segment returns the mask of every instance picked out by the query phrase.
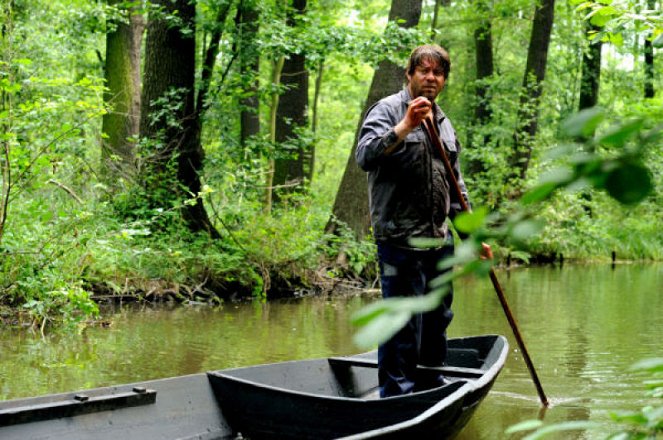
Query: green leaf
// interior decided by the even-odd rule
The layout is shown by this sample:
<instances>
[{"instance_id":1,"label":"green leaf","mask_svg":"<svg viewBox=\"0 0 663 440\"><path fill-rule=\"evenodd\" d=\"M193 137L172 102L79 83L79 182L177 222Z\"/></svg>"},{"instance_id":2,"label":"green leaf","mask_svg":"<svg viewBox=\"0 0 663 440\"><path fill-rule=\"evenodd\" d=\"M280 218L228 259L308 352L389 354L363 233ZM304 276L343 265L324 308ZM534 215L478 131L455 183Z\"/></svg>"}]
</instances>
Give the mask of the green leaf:
<instances>
[{"instance_id":1,"label":"green leaf","mask_svg":"<svg viewBox=\"0 0 663 440\"><path fill-rule=\"evenodd\" d=\"M409 244L413 246L413 247L425 249L430 248L439 248L444 244L444 240L440 238L415 237L408 240Z\"/></svg>"},{"instance_id":2,"label":"green leaf","mask_svg":"<svg viewBox=\"0 0 663 440\"><path fill-rule=\"evenodd\" d=\"M543 227L542 221L532 220L525 220L515 224L511 230L510 235L513 240L517 242L523 242L525 241L534 235L540 232Z\"/></svg>"},{"instance_id":3,"label":"green leaf","mask_svg":"<svg viewBox=\"0 0 663 440\"><path fill-rule=\"evenodd\" d=\"M607 133L600 137L597 141L599 144L614 148L623 147L628 140L630 138L641 130L644 123L643 119L638 118L616 127L612 127Z\"/></svg>"},{"instance_id":4,"label":"green leaf","mask_svg":"<svg viewBox=\"0 0 663 440\"><path fill-rule=\"evenodd\" d=\"M528 191L522 196L521 201L522 204L527 205L538 202L544 200L550 196L559 185L553 182L547 182L539 185Z\"/></svg>"},{"instance_id":5,"label":"green leaf","mask_svg":"<svg viewBox=\"0 0 663 440\"><path fill-rule=\"evenodd\" d=\"M608 173L604 186L611 197L624 204L635 204L646 198L653 191L653 185L649 171L647 168L639 164L627 163L622 164L615 169Z\"/></svg>"},{"instance_id":6,"label":"green leaf","mask_svg":"<svg viewBox=\"0 0 663 440\"><path fill-rule=\"evenodd\" d=\"M611 412L610 415L612 419L618 422L626 423L637 426L646 426L648 420L642 413L638 412Z\"/></svg>"},{"instance_id":7,"label":"green leaf","mask_svg":"<svg viewBox=\"0 0 663 440\"><path fill-rule=\"evenodd\" d=\"M661 33L652 43L655 48L659 48L663 47L663 33Z\"/></svg>"},{"instance_id":8,"label":"green leaf","mask_svg":"<svg viewBox=\"0 0 663 440\"><path fill-rule=\"evenodd\" d=\"M633 371L642 371L659 372L663 372L663 358L659 357L657 358L650 358L641 360L636 363L632 365L630 369Z\"/></svg>"},{"instance_id":9,"label":"green leaf","mask_svg":"<svg viewBox=\"0 0 663 440\"><path fill-rule=\"evenodd\" d=\"M646 132L641 135L642 137L643 142L655 142L662 138L663 138L663 124L659 124L647 132Z\"/></svg>"},{"instance_id":10,"label":"green leaf","mask_svg":"<svg viewBox=\"0 0 663 440\"><path fill-rule=\"evenodd\" d=\"M510 254L513 259L517 259L522 261L526 264L529 264L530 258L531 256L527 251L514 250L510 252Z\"/></svg>"},{"instance_id":11,"label":"green leaf","mask_svg":"<svg viewBox=\"0 0 663 440\"><path fill-rule=\"evenodd\" d=\"M482 206L472 212L464 212L458 215L454 220L454 226L458 231L470 234L480 228L485 224L485 220L488 214L488 209Z\"/></svg>"},{"instance_id":12,"label":"green leaf","mask_svg":"<svg viewBox=\"0 0 663 440\"><path fill-rule=\"evenodd\" d=\"M586 421L569 421L546 426L539 429L523 438L523 440L537 440L551 433L566 431L571 431L593 429L601 426L597 423Z\"/></svg>"},{"instance_id":13,"label":"green leaf","mask_svg":"<svg viewBox=\"0 0 663 440\"><path fill-rule=\"evenodd\" d=\"M478 243L476 243L471 240L466 240L455 247L454 256L439 261L437 267L442 270L448 268L458 265L463 265L477 258L478 248Z\"/></svg>"},{"instance_id":14,"label":"green leaf","mask_svg":"<svg viewBox=\"0 0 663 440\"><path fill-rule=\"evenodd\" d=\"M363 326L367 324L381 315L388 312L389 308L383 301L379 301L362 308L355 313L352 317L352 323L357 326Z\"/></svg>"},{"instance_id":15,"label":"green leaf","mask_svg":"<svg viewBox=\"0 0 663 440\"><path fill-rule=\"evenodd\" d=\"M386 341L399 331L410 319L410 314L405 311L394 311L380 315L361 328L354 336L354 342L360 347L368 348Z\"/></svg>"},{"instance_id":16,"label":"green leaf","mask_svg":"<svg viewBox=\"0 0 663 440\"><path fill-rule=\"evenodd\" d=\"M563 133L569 136L574 137L582 136L587 137L593 134L598 126L605 118L605 113L603 109L599 107L594 107L582 110L569 118L563 122L561 128Z\"/></svg>"},{"instance_id":17,"label":"green leaf","mask_svg":"<svg viewBox=\"0 0 663 440\"><path fill-rule=\"evenodd\" d=\"M511 426L505 430L505 434L511 434L519 432L531 430L536 429L542 426L543 422L540 420L528 420L521 422Z\"/></svg>"},{"instance_id":18,"label":"green leaf","mask_svg":"<svg viewBox=\"0 0 663 440\"><path fill-rule=\"evenodd\" d=\"M608 39L610 43L618 47L619 47L623 46L624 40L623 34L621 32L617 33L610 32L610 33L606 34L608 35Z\"/></svg>"},{"instance_id":19,"label":"green leaf","mask_svg":"<svg viewBox=\"0 0 663 440\"><path fill-rule=\"evenodd\" d=\"M436 292L419 297L393 298L380 301L366 308L367 310L360 310L353 322L359 322L363 323L363 327L354 335L354 342L361 347L370 347L384 342L390 338L400 330L409 320L413 314L429 311L433 309L439 305L442 295Z\"/></svg>"}]
</instances>

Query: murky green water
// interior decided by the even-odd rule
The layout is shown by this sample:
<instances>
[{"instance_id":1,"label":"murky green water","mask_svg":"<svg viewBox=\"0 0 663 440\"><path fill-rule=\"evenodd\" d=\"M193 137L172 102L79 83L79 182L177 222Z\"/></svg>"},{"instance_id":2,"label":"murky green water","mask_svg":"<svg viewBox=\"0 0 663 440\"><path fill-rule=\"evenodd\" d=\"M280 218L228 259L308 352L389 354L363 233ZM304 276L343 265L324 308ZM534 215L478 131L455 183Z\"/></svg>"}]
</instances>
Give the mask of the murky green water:
<instances>
[{"instance_id":1,"label":"murky green water","mask_svg":"<svg viewBox=\"0 0 663 440\"><path fill-rule=\"evenodd\" d=\"M375 300L375 295L357 294L330 298L310 298L265 304L229 304L219 308L195 306L171 308L127 307L108 312L106 319L111 326L88 328L81 334L38 336L0 329L0 400L166 377L251 364L356 353L359 349L352 344L353 327L349 323L349 316L363 305ZM518 269L498 273L546 393L553 404L545 413L545 421L594 420L607 425L610 410L636 410L648 403L641 383L644 379L627 370L631 363L646 357L663 356L663 265L597 265ZM457 284L454 308L456 315L449 332L451 336L491 333L505 334L510 340L511 354L495 386L460 437L464 440L501 439L507 426L540 415L536 392L489 281L480 279ZM552 438L579 439L605 438L606 430L590 433L568 433Z\"/></svg>"}]
</instances>

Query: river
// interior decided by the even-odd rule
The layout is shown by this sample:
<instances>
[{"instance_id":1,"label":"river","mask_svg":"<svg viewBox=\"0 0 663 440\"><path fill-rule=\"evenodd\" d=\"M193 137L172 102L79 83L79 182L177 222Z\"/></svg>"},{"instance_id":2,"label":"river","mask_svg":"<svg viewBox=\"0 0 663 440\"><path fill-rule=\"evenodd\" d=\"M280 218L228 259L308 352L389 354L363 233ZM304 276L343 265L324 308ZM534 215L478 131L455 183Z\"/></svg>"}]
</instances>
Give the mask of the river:
<instances>
[{"instance_id":1,"label":"river","mask_svg":"<svg viewBox=\"0 0 663 440\"><path fill-rule=\"evenodd\" d=\"M489 440L509 438L503 431L517 422L542 416L547 423L575 420L591 420L601 424L598 430L586 432L569 432L548 438L581 439L603 439L611 429L610 412L614 410L637 410L651 402L646 396L642 377L628 370L633 363L643 358L663 356L663 264L576 265L567 264L563 267L516 268L497 271L545 391L553 406L541 414L536 392L489 279L466 279L457 283L454 304L455 317L449 331L451 337L495 332L507 336L511 347L509 358L493 389L459 438L463 440ZM226 304L216 307L196 305L182 306L131 305L104 310L103 325L87 327L79 333L53 334L43 337L24 331L0 329L0 400L153 379L259 363L357 353L359 349L352 342L354 327L349 323L352 312L377 299L376 293L355 292L327 297L309 297L284 301Z\"/></svg>"}]
</instances>

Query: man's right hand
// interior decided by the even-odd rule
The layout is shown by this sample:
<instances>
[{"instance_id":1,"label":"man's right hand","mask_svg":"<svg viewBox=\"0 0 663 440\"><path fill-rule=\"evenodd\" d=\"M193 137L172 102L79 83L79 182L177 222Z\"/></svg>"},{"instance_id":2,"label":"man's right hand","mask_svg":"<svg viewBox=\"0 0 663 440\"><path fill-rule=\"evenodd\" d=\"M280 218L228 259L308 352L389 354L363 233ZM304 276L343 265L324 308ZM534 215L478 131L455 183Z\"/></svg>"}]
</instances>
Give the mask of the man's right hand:
<instances>
[{"instance_id":1,"label":"man's right hand","mask_svg":"<svg viewBox=\"0 0 663 440\"><path fill-rule=\"evenodd\" d=\"M413 130L420 126L421 123L431 114L432 108L432 103L426 97L420 96L410 101L405 117L393 128L399 140L403 139Z\"/></svg>"}]
</instances>

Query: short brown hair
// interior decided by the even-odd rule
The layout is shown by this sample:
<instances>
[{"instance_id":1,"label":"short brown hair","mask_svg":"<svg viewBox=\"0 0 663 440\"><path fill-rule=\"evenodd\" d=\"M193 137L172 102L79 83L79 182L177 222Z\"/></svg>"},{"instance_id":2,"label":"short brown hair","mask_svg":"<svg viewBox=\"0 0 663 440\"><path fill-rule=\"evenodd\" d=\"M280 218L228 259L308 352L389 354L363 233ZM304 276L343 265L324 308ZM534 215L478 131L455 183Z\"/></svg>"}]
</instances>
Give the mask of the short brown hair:
<instances>
[{"instance_id":1,"label":"short brown hair","mask_svg":"<svg viewBox=\"0 0 663 440\"><path fill-rule=\"evenodd\" d=\"M406 70L409 75L413 75L416 67L420 66L424 59L430 60L436 62L443 70L445 79L447 79L451 68L450 59L448 52L440 46L435 44L425 45L416 47L412 52L410 56Z\"/></svg>"}]
</instances>

